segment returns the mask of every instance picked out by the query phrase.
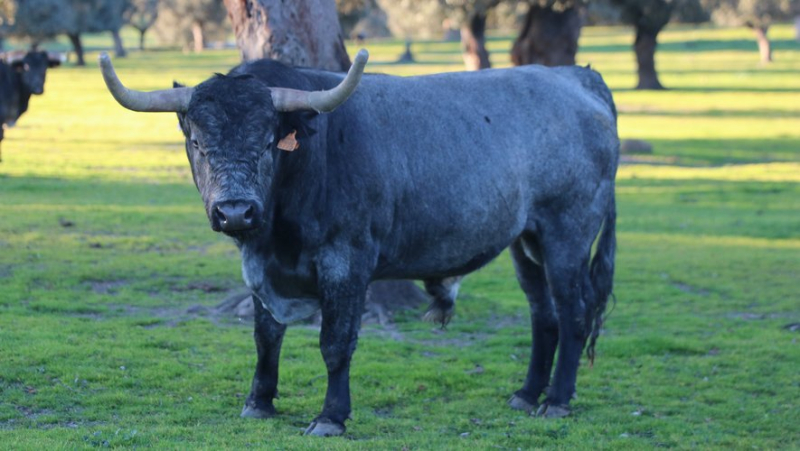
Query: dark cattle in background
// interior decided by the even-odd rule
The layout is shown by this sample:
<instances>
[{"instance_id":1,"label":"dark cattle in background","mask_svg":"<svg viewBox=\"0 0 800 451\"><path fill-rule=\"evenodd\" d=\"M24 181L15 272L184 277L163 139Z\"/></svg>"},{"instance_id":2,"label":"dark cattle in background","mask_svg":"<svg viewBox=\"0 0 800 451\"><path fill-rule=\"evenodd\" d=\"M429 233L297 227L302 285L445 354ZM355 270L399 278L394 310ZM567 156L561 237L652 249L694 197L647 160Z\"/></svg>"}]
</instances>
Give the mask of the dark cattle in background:
<instances>
[{"instance_id":1,"label":"dark cattle in background","mask_svg":"<svg viewBox=\"0 0 800 451\"><path fill-rule=\"evenodd\" d=\"M316 70L290 68L269 59L244 63L193 88L182 87L149 93L129 90L120 83L106 54L100 57L106 85L120 104L135 111L176 111L186 139L186 153L212 229L230 235L241 251L243 275L256 300L255 338L258 357L254 379L241 416L263 418L275 415L279 356L286 324L322 310L320 346L329 377L324 408L305 432L315 435L340 435L350 412L349 367L355 347L368 283L381 279L421 279L434 299L427 315L444 324L451 317L460 277L485 265L509 245L520 283L532 311L533 344L527 379L508 404L544 417L563 417L574 394L578 364L584 347L591 359L612 285L615 249L615 180L619 147L613 98L599 74L587 68L535 66L404 78L362 74L368 56L362 50L347 76ZM591 256L592 244L599 235L595 255ZM560 357L552 372L557 346Z\"/></svg>"},{"instance_id":2,"label":"dark cattle in background","mask_svg":"<svg viewBox=\"0 0 800 451\"><path fill-rule=\"evenodd\" d=\"M27 111L31 95L41 95L44 91L44 86L47 69L60 65L64 56L43 51L16 51L3 54L0 60L0 126L0 145L2 145L5 127L13 127L18 119ZM3 156L0 152L0 162Z\"/></svg>"}]
</instances>

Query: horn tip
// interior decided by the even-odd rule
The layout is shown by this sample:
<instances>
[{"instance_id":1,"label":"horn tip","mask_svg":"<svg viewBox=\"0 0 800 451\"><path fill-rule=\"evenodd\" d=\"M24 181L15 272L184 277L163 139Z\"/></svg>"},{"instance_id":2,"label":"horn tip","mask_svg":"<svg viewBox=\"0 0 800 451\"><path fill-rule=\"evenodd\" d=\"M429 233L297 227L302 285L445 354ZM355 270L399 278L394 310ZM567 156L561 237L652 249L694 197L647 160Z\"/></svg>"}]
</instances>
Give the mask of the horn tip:
<instances>
[{"instance_id":1,"label":"horn tip","mask_svg":"<svg viewBox=\"0 0 800 451\"><path fill-rule=\"evenodd\" d=\"M105 52L101 52L99 55L98 59L101 64L105 64L110 63L110 59L109 55Z\"/></svg>"},{"instance_id":2,"label":"horn tip","mask_svg":"<svg viewBox=\"0 0 800 451\"><path fill-rule=\"evenodd\" d=\"M365 49L360 49L355 57L355 63L358 64L366 64L367 61L369 57L369 52Z\"/></svg>"}]
</instances>

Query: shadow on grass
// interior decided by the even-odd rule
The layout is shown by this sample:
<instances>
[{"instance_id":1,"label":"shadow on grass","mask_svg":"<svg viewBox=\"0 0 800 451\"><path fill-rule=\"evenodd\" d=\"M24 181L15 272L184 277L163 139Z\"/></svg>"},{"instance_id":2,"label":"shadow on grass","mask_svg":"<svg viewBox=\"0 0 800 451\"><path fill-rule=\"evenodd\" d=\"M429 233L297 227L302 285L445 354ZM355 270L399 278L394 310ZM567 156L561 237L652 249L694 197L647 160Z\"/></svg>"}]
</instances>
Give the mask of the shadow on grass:
<instances>
[{"instance_id":1,"label":"shadow on grass","mask_svg":"<svg viewBox=\"0 0 800 451\"><path fill-rule=\"evenodd\" d=\"M657 52L677 52L684 53L689 52L694 53L709 52L732 51L750 51L757 52L757 44L755 38L752 40L694 40L667 42L658 44ZM632 50L632 40L630 44L616 44L594 45L590 43L581 46L579 51L589 53L620 53ZM771 41L773 51L792 50L796 50L800 49L800 45L796 41L784 39L777 39Z\"/></svg>"},{"instance_id":2,"label":"shadow on grass","mask_svg":"<svg viewBox=\"0 0 800 451\"><path fill-rule=\"evenodd\" d=\"M702 166L716 166L721 165L784 162L800 162L800 138L780 137L768 139L651 139L645 136L638 136L653 144L654 155L675 157L674 163L679 165Z\"/></svg>"},{"instance_id":3,"label":"shadow on grass","mask_svg":"<svg viewBox=\"0 0 800 451\"><path fill-rule=\"evenodd\" d=\"M668 84L667 89L652 91L650 92L661 92L668 93L672 92L707 93L791 93L798 93L798 88L792 88L761 87L757 86L737 87L712 87L690 86L683 86ZM615 88L611 90L614 92L646 92L632 87L630 88Z\"/></svg>"},{"instance_id":4,"label":"shadow on grass","mask_svg":"<svg viewBox=\"0 0 800 451\"><path fill-rule=\"evenodd\" d=\"M714 109L708 110L684 111L634 110L636 109L627 109L618 107L619 115L646 116L691 117L744 118L800 118L800 110L796 111L776 110L768 109L735 111Z\"/></svg>"}]
</instances>

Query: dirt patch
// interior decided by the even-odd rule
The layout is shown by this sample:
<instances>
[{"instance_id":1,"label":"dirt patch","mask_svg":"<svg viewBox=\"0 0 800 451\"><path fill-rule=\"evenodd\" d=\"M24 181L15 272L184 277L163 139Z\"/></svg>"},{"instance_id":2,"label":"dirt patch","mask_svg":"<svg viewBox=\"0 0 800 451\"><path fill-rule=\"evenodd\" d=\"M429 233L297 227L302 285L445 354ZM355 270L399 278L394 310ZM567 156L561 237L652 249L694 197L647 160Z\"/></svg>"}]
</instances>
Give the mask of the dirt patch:
<instances>
[{"instance_id":1,"label":"dirt patch","mask_svg":"<svg viewBox=\"0 0 800 451\"><path fill-rule=\"evenodd\" d=\"M800 332L800 323L791 323L786 325L782 328L790 332Z\"/></svg>"},{"instance_id":2,"label":"dirt patch","mask_svg":"<svg viewBox=\"0 0 800 451\"><path fill-rule=\"evenodd\" d=\"M362 318L362 324L368 325L375 324L383 326L386 333L396 339L400 339L397 329L393 326L395 313L400 311L415 310L430 303L430 298L410 281L381 281L370 285L367 295L367 300ZM236 318L240 320L252 320L255 314L252 297L247 289L234 290L212 309L214 316ZM303 323L310 325L320 325L322 316L318 313Z\"/></svg>"},{"instance_id":3,"label":"dirt patch","mask_svg":"<svg viewBox=\"0 0 800 451\"><path fill-rule=\"evenodd\" d=\"M690 294L702 296L707 296L711 293L709 291L704 289L680 282L675 282L671 285L676 288L680 290L685 293Z\"/></svg>"},{"instance_id":4,"label":"dirt patch","mask_svg":"<svg viewBox=\"0 0 800 451\"><path fill-rule=\"evenodd\" d=\"M121 280L101 281L89 281L92 291L97 294L106 295L113 295L117 293L120 288L128 284L128 281L120 279Z\"/></svg>"},{"instance_id":5,"label":"dirt patch","mask_svg":"<svg viewBox=\"0 0 800 451\"><path fill-rule=\"evenodd\" d=\"M780 319L790 318L792 315L788 313L764 313L742 312L729 312L726 316L732 319L739 319L749 321Z\"/></svg>"},{"instance_id":6,"label":"dirt patch","mask_svg":"<svg viewBox=\"0 0 800 451\"><path fill-rule=\"evenodd\" d=\"M0 279L6 278L10 278L13 274L13 269L12 265L0 265Z\"/></svg>"}]
</instances>

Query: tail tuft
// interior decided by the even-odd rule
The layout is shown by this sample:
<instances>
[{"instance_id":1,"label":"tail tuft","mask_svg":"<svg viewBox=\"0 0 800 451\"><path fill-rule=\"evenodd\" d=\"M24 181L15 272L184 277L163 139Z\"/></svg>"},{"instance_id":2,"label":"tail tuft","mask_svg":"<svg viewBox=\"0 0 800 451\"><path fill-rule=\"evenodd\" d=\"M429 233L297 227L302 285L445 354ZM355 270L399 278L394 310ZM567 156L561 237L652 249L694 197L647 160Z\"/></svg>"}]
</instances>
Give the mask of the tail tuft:
<instances>
[{"instance_id":1,"label":"tail tuft","mask_svg":"<svg viewBox=\"0 0 800 451\"><path fill-rule=\"evenodd\" d=\"M591 328L589 336L589 341L586 351L591 364L594 364L595 352L595 345L606 316L605 312L609 297L612 297L614 268L616 245L616 236L615 232L616 212L615 202L612 198L595 253L590 265L590 279L593 291L594 301L590 306L591 310L587 314ZM616 297L613 302L616 303Z\"/></svg>"}]
</instances>

